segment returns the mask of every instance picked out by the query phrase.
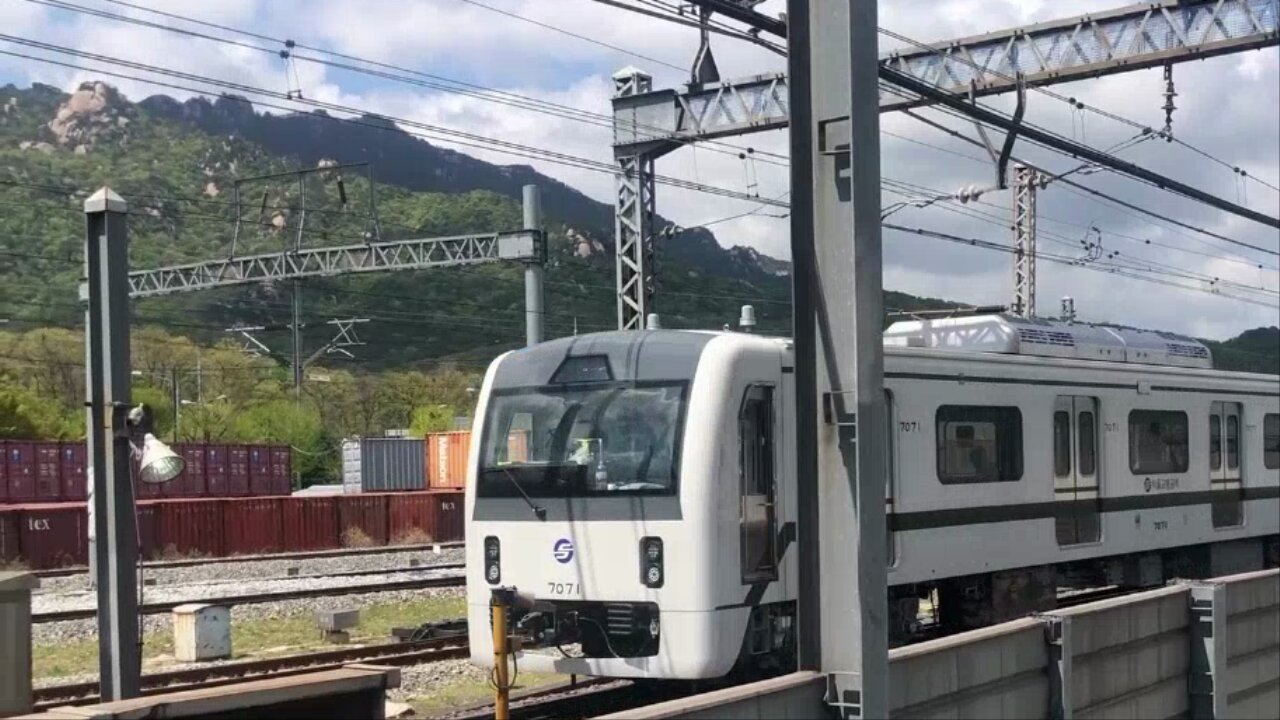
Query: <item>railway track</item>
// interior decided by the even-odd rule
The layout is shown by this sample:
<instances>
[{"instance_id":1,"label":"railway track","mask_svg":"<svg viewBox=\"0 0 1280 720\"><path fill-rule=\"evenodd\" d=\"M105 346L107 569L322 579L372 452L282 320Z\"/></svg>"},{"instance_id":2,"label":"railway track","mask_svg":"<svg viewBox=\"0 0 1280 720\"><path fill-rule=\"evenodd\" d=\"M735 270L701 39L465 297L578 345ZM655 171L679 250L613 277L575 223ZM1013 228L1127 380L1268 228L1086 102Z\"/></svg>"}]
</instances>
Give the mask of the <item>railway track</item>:
<instances>
[{"instance_id":1,"label":"railway track","mask_svg":"<svg viewBox=\"0 0 1280 720\"><path fill-rule=\"evenodd\" d=\"M510 699L509 712L511 720L528 720L585 718L654 703L684 694L684 688L665 688L667 684L635 683L631 681L602 678L593 678L571 683L558 683L552 686L521 692L513 692ZM495 716L492 702L472 706L445 716L450 720L486 720Z\"/></svg>"},{"instance_id":2,"label":"railway track","mask_svg":"<svg viewBox=\"0 0 1280 720\"><path fill-rule=\"evenodd\" d=\"M247 605L271 602L372 593L465 586L465 575L422 578L383 583L308 589L282 592L238 595L210 598L194 598L145 604L139 607L139 613L145 615L169 613L179 605L195 602L226 606ZM32 623L44 623L95 618L98 612L93 607L70 610L36 613L32 614ZM419 570L437 568L413 568Z\"/></svg>"},{"instance_id":3,"label":"railway track","mask_svg":"<svg viewBox=\"0 0 1280 720\"><path fill-rule=\"evenodd\" d=\"M328 558L369 556L396 553L419 552L434 552L437 547L443 550L455 549L465 547L463 542L450 542L409 545L391 545L366 548L348 548L329 550L247 555L217 558L190 558L178 560L150 561L143 563L143 570L178 568L231 563L324 559ZM38 570L34 571L37 576L43 578L66 577L89 572L86 566L69 567Z\"/></svg>"},{"instance_id":4,"label":"railway track","mask_svg":"<svg viewBox=\"0 0 1280 720\"><path fill-rule=\"evenodd\" d=\"M406 666L467 657L469 652L465 633L426 640L385 644L355 648L344 648L284 657L247 661L147 674L142 677L142 696L223 686L256 679L284 677L339 668L353 662L369 662L381 665ZM37 711L67 704L87 704L98 700L99 687L97 681L49 686L33 691Z\"/></svg>"}]
</instances>

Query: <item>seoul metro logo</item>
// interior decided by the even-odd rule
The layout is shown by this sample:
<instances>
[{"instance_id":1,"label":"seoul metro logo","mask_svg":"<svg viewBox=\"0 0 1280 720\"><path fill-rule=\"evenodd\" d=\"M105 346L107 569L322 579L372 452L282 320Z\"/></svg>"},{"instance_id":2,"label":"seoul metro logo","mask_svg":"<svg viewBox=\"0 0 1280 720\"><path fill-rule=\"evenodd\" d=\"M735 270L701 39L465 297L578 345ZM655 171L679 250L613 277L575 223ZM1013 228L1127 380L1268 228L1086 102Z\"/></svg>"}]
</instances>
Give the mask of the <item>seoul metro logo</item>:
<instances>
[{"instance_id":1,"label":"seoul metro logo","mask_svg":"<svg viewBox=\"0 0 1280 720\"><path fill-rule=\"evenodd\" d=\"M574 553L574 546L571 540L565 538L561 538L554 543L553 550L553 556L560 564L567 564L573 559Z\"/></svg>"}]
</instances>

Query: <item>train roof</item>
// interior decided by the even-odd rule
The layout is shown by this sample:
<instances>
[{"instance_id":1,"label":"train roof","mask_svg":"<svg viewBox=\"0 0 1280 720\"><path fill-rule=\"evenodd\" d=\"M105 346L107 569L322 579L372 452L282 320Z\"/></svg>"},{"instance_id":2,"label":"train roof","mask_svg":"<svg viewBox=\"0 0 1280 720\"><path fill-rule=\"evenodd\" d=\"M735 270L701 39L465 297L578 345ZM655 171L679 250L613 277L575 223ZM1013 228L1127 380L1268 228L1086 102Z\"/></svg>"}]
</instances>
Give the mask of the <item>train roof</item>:
<instances>
[{"instance_id":1,"label":"train roof","mask_svg":"<svg viewBox=\"0 0 1280 720\"><path fill-rule=\"evenodd\" d=\"M947 350L1103 361L1156 366L1213 369L1210 349L1196 339L1168 332L1040 318L1027 318L1006 314L993 314L904 321L893 323L884 333L886 347L927 348Z\"/></svg>"}]
</instances>

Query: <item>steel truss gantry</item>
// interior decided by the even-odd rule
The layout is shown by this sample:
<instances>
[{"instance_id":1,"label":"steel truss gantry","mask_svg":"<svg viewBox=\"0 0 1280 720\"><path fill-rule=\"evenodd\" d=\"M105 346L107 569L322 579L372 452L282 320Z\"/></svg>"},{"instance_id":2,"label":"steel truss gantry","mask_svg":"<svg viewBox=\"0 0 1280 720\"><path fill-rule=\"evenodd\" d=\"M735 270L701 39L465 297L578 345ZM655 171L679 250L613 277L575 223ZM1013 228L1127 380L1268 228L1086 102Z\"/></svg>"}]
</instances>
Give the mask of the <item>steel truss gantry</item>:
<instances>
[{"instance_id":1,"label":"steel truss gantry","mask_svg":"<svg viewBox=\"0 0 1280 720\"><path fill-rule=\"evenodd\" d=\"M905 75L958 96L980 97L1014 90L1020 80L1027 87L1085 79L1280 44L1280 0L1162 0L1133 6L894 52L880 59L882 75ZM615 75L614 120L614 151L619 167L618 235L619 273L617 280L619 328L640 328L651 299L642 290L654 286L642 256L644 243L633 243L623 228L649 239L653 209L653 160L685 144L786 127L790 120L786 74L761 75L654 91L647 75L631 67ZM880 112L933 104L915 93L881 88ZM641 274L639 279L622 273L624 256L628 272Z\"/></svg>"},{"instance_id":2,"label":"steel truss gantry","mask_svg":"<svg viewBox=\"0 0 1280 720\"><path fill-rule=\"evenodd\" d=\"M355 273L400 270L414 270L474 264L502 259L521 260L540 257L541 231L522 230L508 233L494 233L400 240L313 249L294 250L208 261L130 272L130 297L138 298L272 280L284 280Z\"/></svg>"}]
</instances>

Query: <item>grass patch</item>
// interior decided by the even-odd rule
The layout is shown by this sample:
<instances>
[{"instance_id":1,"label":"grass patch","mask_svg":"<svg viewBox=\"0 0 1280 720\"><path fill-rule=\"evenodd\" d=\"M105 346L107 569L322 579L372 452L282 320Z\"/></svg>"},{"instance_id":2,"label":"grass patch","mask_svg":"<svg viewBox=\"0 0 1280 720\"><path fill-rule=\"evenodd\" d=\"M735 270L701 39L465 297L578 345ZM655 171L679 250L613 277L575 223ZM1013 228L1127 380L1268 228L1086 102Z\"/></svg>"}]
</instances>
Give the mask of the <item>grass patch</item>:
<instances>
[{"instance_id":1,"label":"grass patch","mask_svg":"<svg viewBox=\"0 0 1280 720\"><path fill-rule=\"evenodd\" d=\"M428 717L439 716L455 712L460 708L493 700L493 690L486 680L478 680L467 678L456 678L437 687L425 694L409 698L406 702L413 707L418 715ZM511 693L537 688L556 683L568 681L568 676L556 674L545 674L521 672Z\"/></svg>"},{"instance_id":2,"label":"grass patch","mask_svg":"<svg viewBox=\"0 0 1280 720\"><path fill-rule=\"evenodd\" d=\"M322 641L312 612L300 612L277 618L236 621L232 611L232 646L234 659L246 659L286 654L323 647L334 647ZM361 606L361 622L351 633L353 641L374 643L390 640L390 628L398 626L413 626L427 622L465 617L465 598L456 596ZM98 644L94 639L53 644L36 644L33 648L33 677L50 678L96 673L98 666ZM172 631L166 630L145 635L144 670L158 670L174 662Z\"/></svg>"}]
</instances>

